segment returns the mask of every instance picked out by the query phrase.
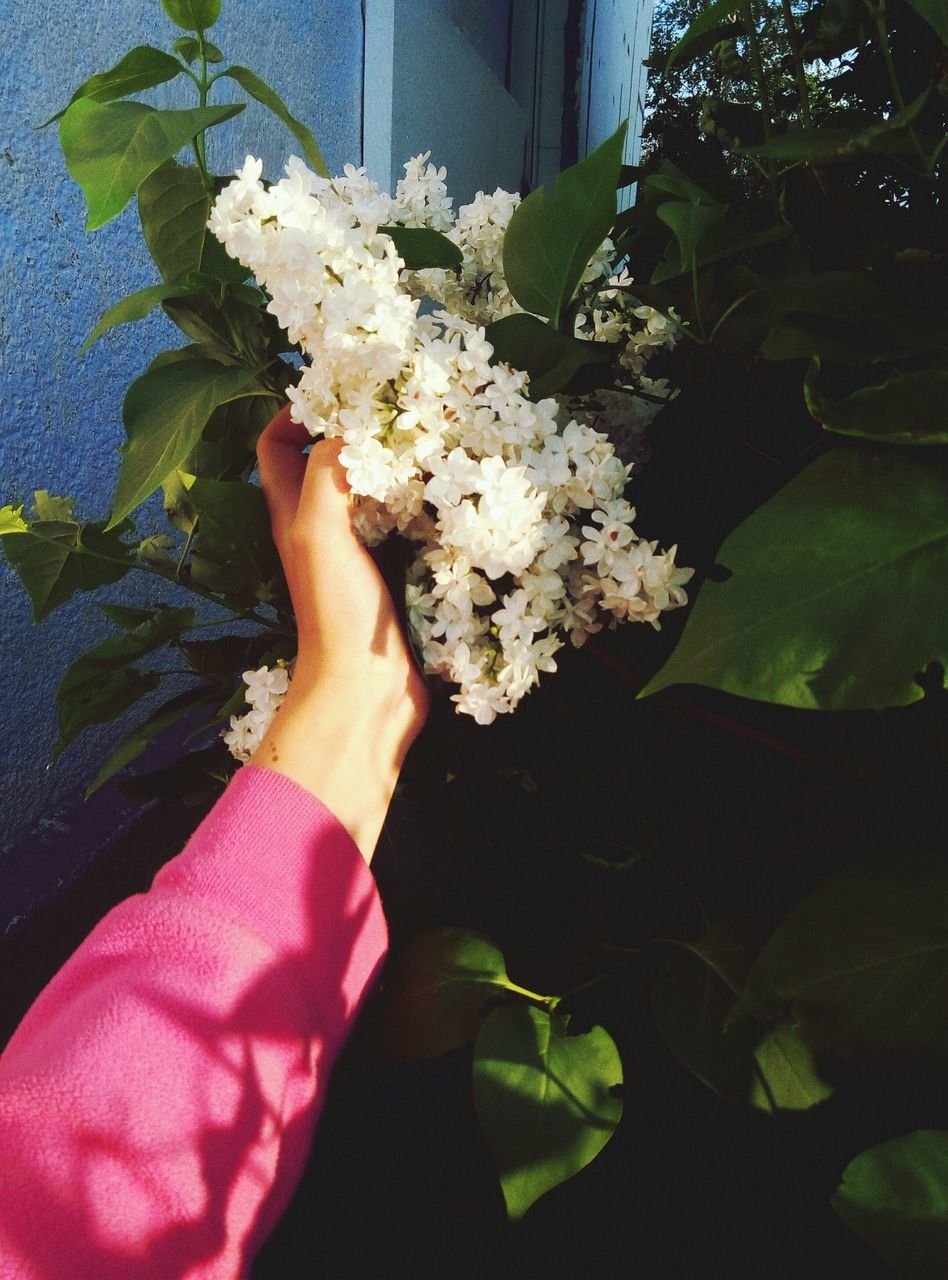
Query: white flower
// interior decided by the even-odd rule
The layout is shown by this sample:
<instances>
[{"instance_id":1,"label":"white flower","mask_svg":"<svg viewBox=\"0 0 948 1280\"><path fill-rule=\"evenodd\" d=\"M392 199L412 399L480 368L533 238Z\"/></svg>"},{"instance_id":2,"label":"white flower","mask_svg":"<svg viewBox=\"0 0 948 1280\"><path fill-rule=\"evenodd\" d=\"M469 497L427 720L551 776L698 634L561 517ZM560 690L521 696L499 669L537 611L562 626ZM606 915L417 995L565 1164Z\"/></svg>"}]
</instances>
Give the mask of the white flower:
<instances>
[{"instance_id":1,"label":"white flower","mask_svg":"<svg viewBox=\"0 0 948 1280\"><path fill-rule=\"evenodd\" d=\"M479 194L454 217L444 172L424 154L411 158L391 198L354 165L332 180L319 177L294 156L279 182L265 189L260 162L250 157L215 202L208 226L271 296L267 307L307 359L289 396L293 417L315 435L344 438L340 454L354 498L353 526L368 546L397 529L418 547L405 590L410 627L426 670L457 684L456 707L482 724L510 712L545 673L556 670L555 654L568 635L574 646L620 618L652 622L684 602L690 572L634 534L635 512L622 496L631 467L617 455L609 434L617 425L647 421L652 404L608 388L571 418L557 399L529 400L527 374L493 360L483 324L518 310L503 273L503 238L520 196L500 190ZM653 396L670 396L664 379L649 382L641 372L654 350L674 345L680 321L638 304L626 273L606 280L615 249L606 240L585 269L577 331L584 337L625 343L621 361ZM289 672L281 665L244 673L248 709L222 735L238 759L249 759L286 694ZM406 272L383 225L393 222L440 229L462 249L461 275L442 271ZM422 294L443 304L434 314L418 314Z\"/></svg>"}]
</instances>

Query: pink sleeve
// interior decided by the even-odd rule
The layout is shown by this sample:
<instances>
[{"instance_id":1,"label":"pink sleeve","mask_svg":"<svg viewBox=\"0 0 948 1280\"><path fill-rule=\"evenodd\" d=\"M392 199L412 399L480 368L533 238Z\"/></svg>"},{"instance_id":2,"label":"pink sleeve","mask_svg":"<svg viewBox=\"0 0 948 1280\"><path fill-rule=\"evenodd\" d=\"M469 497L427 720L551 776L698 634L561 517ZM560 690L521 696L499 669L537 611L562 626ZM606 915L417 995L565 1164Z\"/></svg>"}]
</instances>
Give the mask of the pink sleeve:
<instances>
[{"instance_id":1,"label":"pink sleeve","mask_svg":"<svg viewBox=\"0 0 948 1280\"><path fill-rule=\"evenodd\" d=\"M0 1060L0 1280L198 1280L234 1280L247 1274L254 1254L289 1200L304 1164L331 1068L386 950L386 927L373 878L351 837L318 799L279 773L251 765L242 768L182 852L158 874L150 891L127 900L110 912L36 1000Z\"/></svg>"}]
</instances>

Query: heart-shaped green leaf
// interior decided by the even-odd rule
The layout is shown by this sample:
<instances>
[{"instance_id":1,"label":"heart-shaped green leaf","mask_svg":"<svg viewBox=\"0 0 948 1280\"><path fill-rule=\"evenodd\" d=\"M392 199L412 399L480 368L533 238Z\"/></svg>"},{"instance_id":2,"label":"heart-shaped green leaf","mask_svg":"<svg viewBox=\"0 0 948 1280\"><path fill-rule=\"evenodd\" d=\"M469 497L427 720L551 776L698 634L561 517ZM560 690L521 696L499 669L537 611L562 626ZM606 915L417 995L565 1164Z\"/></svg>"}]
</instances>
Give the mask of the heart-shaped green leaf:
<instances>
[{"instance_id":1,"label":"heart-shaped green leaf","mask_svg":"<svg viewBox=\"0 0 948 1280\"><path fill-rule=\"evenodd\" d=\"M66 499L48 499L37 493L37 513L40 518L30 522L23 519L22 508L5 507L0 513L0 526L6 558L19 577L31 600L34 623L39 621L78 591L87 591L119 580L133 567L135 560L133 549L122 541L124 526L104 534L100 524L81 524L71 517L71 502Z\"/></svg>"},{"instance_id":2,"label":"heart-shaped green leaf","mask_svg":"<svg viewBox=\"0 0 948 1280\"><path fill-rule=\"evenodd\" d=\"M519 1002L500 1006L487 1017L476 1042L474 1061L474 1100L482 1131L497 1167L510 1219L519 1220L537 1199L587 1166L608 1142L622 1116L622 1101L613 1091L622 1084L622 1064L614 1042L605 1030L597 1026L584 1035L568 1036L566 1015L551 1015L529 1004Z\"/></svg>"}]
</instances>

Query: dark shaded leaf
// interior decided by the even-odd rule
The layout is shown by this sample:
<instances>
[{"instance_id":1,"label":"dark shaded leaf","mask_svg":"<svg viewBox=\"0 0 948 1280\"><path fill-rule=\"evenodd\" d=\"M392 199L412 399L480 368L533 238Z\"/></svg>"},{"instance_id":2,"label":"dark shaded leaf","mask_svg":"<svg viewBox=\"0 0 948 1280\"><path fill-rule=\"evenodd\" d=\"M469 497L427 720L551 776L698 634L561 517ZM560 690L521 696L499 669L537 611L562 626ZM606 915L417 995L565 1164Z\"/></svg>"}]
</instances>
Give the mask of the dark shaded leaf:
<instances>
[{"instance_id":1,"label":"dark shaded leaf","mask_svg":"<svg viewBox=\"0 0 948 1280\"><path fill-rule=\"evenodd\" d=\"M827 1098L833 1091L817 1075L811 1052L789 1020L765 1029L746 1019L725 1027L754 960L769 930L758 920L740 918L720 923L692 945L670 948L651 989L651 1008L660 1033L674 1056L695 1076L726 1101L738 1106L750 1106L772 1113L774 1105L783 1110L804 1110Z\"/></svg>"},{"instance_id":2,"label":"dark shaded leaf","mask_svg":"<svg viewBox=\"0 0 948 1280\"><path fill-rule=\"evenodd\" d=\"M113 719L159 682L159 674L138 672L131 664L178 636L194 624L194 614L192 609L164 608L130 630L113 636L90 649L68 667L57 692L59 739L52 749L51 758L55 757L87 727Z\"/></svg>"},{"instance_id":3,"label":"dark shaded leaf","mask_svg":"<svg viewBox=\"0 0 948 1280\"><path fill-rule=\"evenodd\" d=\"M377 1045L386 1058L397 1061L415 1061L444 1054L475 1039L493 1000L512 988L501 951L486 936L464 928L448 927L422 933L396 952L385 977L373 1028Z\"/></svg>"},{"instance_id":4,"label":"dark shaded leaf","mask_svg":"<svg viewBox=\"0 0 948 1280\"><path fill-rule=\"evenodd\" d=\"M847 1165L840 1185L832 1199L832 1207L854 1234L881 1253L904 1280L943 1280L948 1249L948 1132L941 1130L921 1130L884 1142L860 1154Z\"/></svg>"},{"instance_id":5,"label":"dark shaded leaf","mask_svg":"<svg viewBox=\"0 0 948 1280\"><path fill-rule=\"evenodd\" d=\"M831 396L818 385L820 362L817 357L812 363L804 383L806 403L810 414L827 429L838 433L892 444L917 445L948 443L948 370L931 369L889 376L884 382L862 388L846 396Z\"/></svg>"},{"instance_id":6,"label":"dark shaded leaf","mask_svg":"<svg viewBox=\"0 0 948 1280\"><path fill-rule=\"evenodd\" d=\"M821 1052L845 1060L906 1064L938 1068L948 1065L948 857L943 852L891 849L859 860L834 873L792 909L762 949L751 970L738 1009L767 1018L790 1006L807 1040Z\"/></svg>"},{"instance_id":7,"label":"dark shaded leaf","mask_svg":"<svg viewBox=\"0 0 948 1280\"><path fill-rule=\"evenodd\" d=\"M460 248L440 232L427 228L406 227L392 224L380 226L379 230L391 238L407 270L421 270L429 268L460 269L463 259Z\"/></svg>"},{"instance_id":8,"label":"dark shaded leaf","mask_svg":"<svg viewBox=\"0 0 948 1280\"><path fill-rule=\"evenodd\" d=\"M948 460L920 458L909 453L846 446L817 459L727 537L716 558L732 572L727 582L705 582L675 652L639 696L679 683L704 684L743 696L803 708L856 709L906 705L922 697L914 676L932 661L948 662L948 604L943 587L948 567ZM893 601L897 601L898 625L878 625L892 616Z\"/></svg>"},{"instance_id":9,"label":"dark shaded leaf","mask_svg":"<svg viewBox=\"0 0 948 1280\"><path fill-rule=\"evenodd\" d=\"M218 696L216 691L205 685L185 692L171 699L134 729L108 757L85 793L86 800L103 785L142 754L157 735L182 719L195 709L211 701Z\"/></svg>"},{"instance_id":10,"label":"dark shaded leaf","mask_svg":"<svg viewBox=\"0 0 948 1280\"><path fill-rule=\"evenodd\" d=\"M577 376L584 370L594 374L593 381L596 386L603 385L604 368L617 361L620 349L618 344L589 341L568 336L556 330L536 317L521 313L504 317L486 327L486 337L494 349L494 362L501 361L530 374L530 396L536 401L567 389L573 390Z\"/></svg>"}]
</instances>

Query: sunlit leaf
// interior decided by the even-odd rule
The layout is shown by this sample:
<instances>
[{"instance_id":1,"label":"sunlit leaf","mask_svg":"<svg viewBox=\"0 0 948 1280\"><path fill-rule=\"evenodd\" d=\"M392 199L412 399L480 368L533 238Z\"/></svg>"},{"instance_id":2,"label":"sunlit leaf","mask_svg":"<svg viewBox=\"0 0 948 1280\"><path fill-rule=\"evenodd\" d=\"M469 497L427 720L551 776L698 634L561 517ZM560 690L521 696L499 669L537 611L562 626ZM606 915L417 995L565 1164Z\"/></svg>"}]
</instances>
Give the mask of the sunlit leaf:
<instances>
[{"instance_id":1,"label":"sunlit leaf","mask_svg":"<svg viewBox=\"0 0 948 1280\"><path fill-rule=\"evenodd\" d=\"M140 45L132 49L110 70L94 75L85 81L74 93L67 106L45 121L43 127L61 118L71 104L83 97L101 103L110 102L165 82L183 73L184 69L179 61L161 50L147 45Z\"/></svg>"},{"instance_id":2,"label":"sunlit leaf","mask_svg":"<svg viewBox=\"0 0 948 1280\"><path fill-rule=\"evenodd\" d=\"M160 486L167 475L182 463L197 442L214 409L242 391L256 376L257 370L236 366L225 366L204 357L152 368L132 383L125 396L123 414L127 438L109 526L113 527Z\"/></svg>"},{"instance_id":3,"label":"sunlit leaf","mask_svg":"<svg viewBox=\"0 0 948 1280\"><path fill-rule=\"evenodd\" d=\"M183 110L156 110L143 104L128 102L98 104L87 97L72 103L60 121L60 140L70 174L82 189L88 206L87 231L98 228L122 211L143 181L161 164L172 157L198 133L233 116L243 109L243 103Z\"/></svg>"},{"instance_id":4,"label":"sunlit leaf","mask_svg":"<svg viewBox=\"0 0 948 1280\"><path fill-rule=\"evenodd\" d=\"M300 121L291 115L279 95L255 73L243 66L232 65L223 73L238 83L243 89L280 119L297 139L300 143L307 163L318 175L329 177L328 170L317 142L311 131Z\"/></svg>"},{"instance_id":5,"label":"sunlit leaf","mask_svg":"<svg viewBox=\"0 0 948 1280\"><path fill-rule=\"evenodd\" d=\"M476 1041L474 1060L474 1099L480 1125L498 1172L510 1219L519 1220L537 1199L587 1166L609 1141L622 1115L622 1102L615 1092L623 1080L621 1060L612 1038L598 1025L584 1035L567 1035L567 1016L548 1013L524 1002L498 1006L486 1019Z\"/></svg>"},{"instance_id":6,"label":"sunlit leaf","mask_svg":"<svg viewBox=\"0 0 948 1280\"><path fill-rule=\"evenodd\" d=\"M624 122L619 129L586 158L558 175L554 195L550 197L541 186L530 193L515 210L505 234L503 250L505 275L512 295L526 311L548 318L557 328L592 255L610 232L617 210L616 186L621 169L627 126Z\"/></svg>"}]
</instances>

